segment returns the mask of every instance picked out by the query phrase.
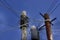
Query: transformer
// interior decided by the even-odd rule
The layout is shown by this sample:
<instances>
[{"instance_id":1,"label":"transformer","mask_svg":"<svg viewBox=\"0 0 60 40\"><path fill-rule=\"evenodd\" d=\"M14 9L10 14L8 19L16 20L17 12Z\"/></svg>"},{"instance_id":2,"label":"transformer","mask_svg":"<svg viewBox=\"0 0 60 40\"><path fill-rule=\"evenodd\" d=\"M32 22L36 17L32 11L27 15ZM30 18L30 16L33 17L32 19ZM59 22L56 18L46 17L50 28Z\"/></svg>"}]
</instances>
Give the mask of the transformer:
<instances>
[{"instance_id":1,"label":"transformer","mask_svg":"<svg viewBox=\"0 0 60 40\"><path fill-rule=\"evenodd\" d=\"M31 29L31 39L34 40L39 40L39 33L38 29L34 26L32 26Z\"/></svg>"}]
</instances>

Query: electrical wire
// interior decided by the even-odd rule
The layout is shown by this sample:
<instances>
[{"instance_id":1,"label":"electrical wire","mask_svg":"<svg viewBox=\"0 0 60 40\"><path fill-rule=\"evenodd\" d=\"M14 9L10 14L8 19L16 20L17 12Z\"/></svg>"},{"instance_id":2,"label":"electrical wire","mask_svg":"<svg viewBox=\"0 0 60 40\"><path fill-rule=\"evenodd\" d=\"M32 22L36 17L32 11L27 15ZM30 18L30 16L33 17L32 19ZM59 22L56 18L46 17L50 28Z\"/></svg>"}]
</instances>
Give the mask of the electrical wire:
<instances>
[{"instance_id":1,"label":"electrical wire","mask_svg":"<svg viewBox=\"0 0 60 40\"><path fill-rule=\"evenodd\" d=\"M7 29L2 31L1 29L0 32L5 33L3 32L8 32L8 31L20 29L19 27L14 27L12 28L7 30Z\"/></svg>"},{"instance_id":2,"label":"electrical wire","mask_svg":"<svg viewBox=\"0 0 60 40\"><path fill-rule=\"evenodd\" d=\"M2 1L0 0L0 1L4 7L11 11L12 12L19 18L21 18L16 14L19 13L15 11L17 10L15 10L11 7L12 6L8 4L6 0Z\"/></svg>"},{"instance_id":3,"label":"electrical wire","mask_svg":"<svg viewBox=\"0 0 60 40\"><path fill-rule=\"evenodd\" d=\"M48 14L54 7L55 7L58 2L58 0L53 0L53 1L47 11Z\"/></svg>"},{"instance_id":4,"label":"electrical wire","mask_svg":"<svg viewBox=\"0 0 60 40\"><path fill-rule=\"evenodd\" d=\"M19 27L8 24L4 24L9 26L13 27L12 28L8 30L0 31L1 32L6 32L17 29L20 29L20 26L23 26L29 24L29 26L31 22L27 23L24 24L19 26Z\"/></svg>"},{"instance_id":5,"label":"electrical wire","mask_svg":"<svg viewBox=\"0 0 60 40\"><path fill-rule=\"evenodd\" d=\"M15 12L18 13L20 12L18 12L11 7L13 6L9 5L9 3L5 0L4 1L8 6L9 7ZM16 15L17 15L17 14L16 13Z\"/></svg>"},{"instance_id":6,"label":"electrical wire","mask_svg":"<svg viewBox=\"0 0 60 40\"><path fill-rule=\"evenodd\" d=\"M60 2L50 13L49 15L50 15L60 6Z\"/></svg>"}]
</instances>

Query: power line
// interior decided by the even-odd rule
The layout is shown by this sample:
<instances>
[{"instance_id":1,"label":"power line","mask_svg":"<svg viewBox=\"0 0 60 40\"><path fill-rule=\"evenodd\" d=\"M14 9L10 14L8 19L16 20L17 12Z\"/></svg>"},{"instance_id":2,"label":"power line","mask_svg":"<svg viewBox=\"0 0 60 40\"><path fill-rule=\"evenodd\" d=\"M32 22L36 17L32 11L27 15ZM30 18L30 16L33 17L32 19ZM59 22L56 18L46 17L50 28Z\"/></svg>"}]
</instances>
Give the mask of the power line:
<instances>
[{"instance_id":1,"label":"power line","mask_svg":"<svg viewBox=\"0 0 60 40\"><path fill-rule=\"evenodd\" d=\"M9 3L5 0L4 1L7 5L9 7L13 10L15 11L13 12L17 12L16 13L18 12L11 7L13 6L9 5Z\"/></svg>"},{"instance_id":2,"label":"power line","mask_svg":"<svg viewBox=\"0 0 60 40\"><path fill-rule=\"evenodd\" d=\"M16 28L7 29L9 30L0 31L1 32L7 32L12 30L21 29L18 27L14 27Z\"/></svg>"},{"instance_id":3,"label":"power line","mask_svg":"<svg viewBox=\"0 0 60 40\"><path fill-rule=\"evenodd\" d=\"M48 14L54 7L55 7L58 2L58 0L53 0L53 1L47 11Z\"/></svg>"},{"instance_id":4,"label":"power line","mask_svg":"<svg viewBox=\"0 0 60 40\"><path fill-rule=\"evenodd\" d=\"M13 28L5 31L0 31L0 32L6 32L11 30L14 30L14 29L20 29L20 26L23 26L29 24L29 23L24 24L19 26L19 27L8 24L4 24L8 26L11 26ZM31 22L30 22L31 23Z\"/></svg>"},{"instance_id":5,"label":"power line","mask_svg":"<svg viewBox=\"0 0 60 40\"><path fill-rule=\"evenodd\" d=\"M16 10L15 10L11 7L12 6L8 4L6 0L2 1L0 0L0 1L4 7L5 7L9 10L13 12L18 18L20 18L17 14Z\"/></svg>"},{"instance_id":6,"label":"power line","mask_svg":"<svg viewBox=\"0 0 60 40\"><path fill-rule=\"evenodd\" d=\"M51 11L50 16L57 8L58 7L60 6L60 3Z\"/></svg>"}]
</instances>

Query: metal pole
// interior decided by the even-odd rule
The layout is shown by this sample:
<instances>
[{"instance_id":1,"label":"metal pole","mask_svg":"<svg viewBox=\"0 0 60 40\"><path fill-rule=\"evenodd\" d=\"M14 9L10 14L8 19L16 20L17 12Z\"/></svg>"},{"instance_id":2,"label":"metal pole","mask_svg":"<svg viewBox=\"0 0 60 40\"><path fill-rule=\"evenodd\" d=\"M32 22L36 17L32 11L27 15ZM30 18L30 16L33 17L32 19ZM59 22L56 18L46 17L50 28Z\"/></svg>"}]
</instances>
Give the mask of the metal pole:
<instances>
[{"instance_id":1,"label":"metal pole","mask_svg":"<svg viewBox=\"0 0 60 40\"><path fill-rule=\"evenodd\" d=\"M51 23L49 22L51 22L48 14L46 14L48 13L44 14L44 18L46 21L45 22L46 30L47 36L47 40L53 40L52 36L51 27Z\"/></svg>"},{"instance_id":2,"label":"metal pole","mask_svg":"<svg viewBox=\"0 0 60 40\"><path fill-rule=\"evenodd\" d=\"M27 40L27 29L28 28L24 27L22 29L22 40Z\"/></svg>"},{"instance_id":3,"label":"metal pole","mask_svg":"<svg viewBox=\"0 0 60 40\"><path fill-rule=\"evenodd\" d=\"M22 13L20 21L20 25L23 25L20 27L22 31L22 36L21 40L27 40L27 30L28 24L25 23L28 23L28 17L26 15L26 11L22 11ZM27 25L24 25L25 24Z\"/></svg>"}]
</instances>

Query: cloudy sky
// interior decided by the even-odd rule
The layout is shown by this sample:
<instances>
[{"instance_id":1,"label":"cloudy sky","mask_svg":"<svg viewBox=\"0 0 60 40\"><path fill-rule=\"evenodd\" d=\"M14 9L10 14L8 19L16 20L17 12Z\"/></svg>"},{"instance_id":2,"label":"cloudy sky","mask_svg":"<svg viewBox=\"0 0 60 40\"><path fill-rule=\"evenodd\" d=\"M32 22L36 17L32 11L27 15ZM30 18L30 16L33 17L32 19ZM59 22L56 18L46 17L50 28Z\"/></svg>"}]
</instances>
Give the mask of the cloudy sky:
<instances>
[{"instance_id":1,"label":"cloudy sky","mask_svg":"<svg viewBox=\"0 0 60 40\"><path fill-rule=\"evenodd\" d=\"M35 25L36 27L38 27L38 24L40 26L44 24L44 20L42 16L38 14L41 13L43 14L47 12L52 20L52 19L56 17L57 19L53 22L54 25L50 27L52 27L52 34L53 34L53 38L54 40L59 40L60 39L60 27L59 27L60 25L59 24L60 24L60 0L0 0L0 40L21 40L21 29L19 29L19 20L20 20L20 15L23 10L27 11L27 16L31 19L29 21L30 23L29 23L29 28L27 30L28 31L28 40L30 40L30 35L29 32L30 32L30 28L32 25ZM46 40L48 38L46 37L46 31L45 31L45 27L41 31L38 32L40 33L40 38L41 40ZM33 20L41 20L40 22L36 21L34 22ZM42 21L43 20L43 21ZM40 25L39 24L40 24Z\"/></svg>"}]
</instances>

